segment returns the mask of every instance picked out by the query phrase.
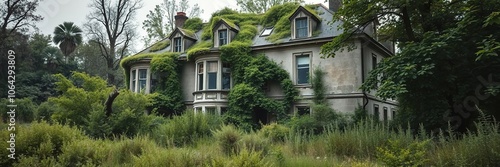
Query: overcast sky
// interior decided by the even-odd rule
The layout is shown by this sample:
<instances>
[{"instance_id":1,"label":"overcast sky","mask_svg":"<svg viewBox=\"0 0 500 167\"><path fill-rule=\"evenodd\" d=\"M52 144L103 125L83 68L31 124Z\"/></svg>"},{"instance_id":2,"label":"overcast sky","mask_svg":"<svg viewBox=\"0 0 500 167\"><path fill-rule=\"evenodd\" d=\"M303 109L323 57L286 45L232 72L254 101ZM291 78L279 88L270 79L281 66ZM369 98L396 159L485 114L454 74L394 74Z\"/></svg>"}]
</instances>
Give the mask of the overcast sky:
<instances>
[{"instance_id":1,"label":"overcast sky","mask_svg":"<svg viewBox=\"0 0 500 167\"><path fill-rule=\"evenodd\" d=\"M88 6L91 1L89 0L43 0L39 5L37 12L44 17L44 20L36 24L41 34L52 34L55 27L60 24L66 21L69 22L73 22L79 27L83 28L83 25L86 21L86 17L90 10ZM234 9L240 9L236 4L236 0L190 0L190 5L197 4L205 11L201 16L204 21L208 20L212 13L222 8L227 7ZM143 0L142 2L143 6L137 13L135 21L138 26L137 32L141 37L146 35L146 31L142 29L142 24L150 10L153 10L155 5L161 4L164 0ZM324 0L305 0L306 4L311 4L324 3L326 7L327 5ZM136 45L136 51L142 49L142 44L140 45ZM141 42L139 39L135 42Z\"/></svg>"}]
</instances>

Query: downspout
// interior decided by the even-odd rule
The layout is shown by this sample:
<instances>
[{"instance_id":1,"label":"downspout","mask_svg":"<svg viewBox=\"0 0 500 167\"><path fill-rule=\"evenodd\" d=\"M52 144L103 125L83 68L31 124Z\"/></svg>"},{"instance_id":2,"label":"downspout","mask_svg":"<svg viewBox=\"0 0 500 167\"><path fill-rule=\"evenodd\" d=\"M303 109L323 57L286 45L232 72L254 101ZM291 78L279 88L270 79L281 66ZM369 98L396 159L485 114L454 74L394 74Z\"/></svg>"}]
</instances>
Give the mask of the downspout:
<instances>
[{"instance_id":1,"label":"downspout","mask_svg":"<svg viewBox=\"0 0 500 167\"><path fill-rule=\"evenodd\" d=\"M361 45L360 52L361 52L360 56L361 54L361 69L362 85L365 81L365 74L364 63L365 65L364 60L364 54L363 45ZM364 101L365 101L363 105L363 110L367 111L366 110L366 106L368 105L369 100L367 94L365 90L362 90Z\"/></svg>"}]
</instances>

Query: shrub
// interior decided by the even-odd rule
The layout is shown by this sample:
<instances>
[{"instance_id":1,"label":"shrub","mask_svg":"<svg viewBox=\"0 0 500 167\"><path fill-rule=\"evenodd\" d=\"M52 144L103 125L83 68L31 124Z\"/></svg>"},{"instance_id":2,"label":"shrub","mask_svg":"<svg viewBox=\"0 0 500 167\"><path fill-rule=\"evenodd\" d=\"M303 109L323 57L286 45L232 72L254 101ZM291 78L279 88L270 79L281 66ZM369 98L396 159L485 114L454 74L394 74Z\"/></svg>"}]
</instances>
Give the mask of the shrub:
<instances>
[{"instance_id":1,"label":"shrub","mask_svg":"<svg viewBox=\"0 0 500 167\"><path fill-rule=\"evenodd\" d=\"M254 132L247 134L242 136L240 140L239 141L239 147L238 151L242 149L240 148L245 148L252 151L256 151L260 152L264 154L267 154L269 150L270 146L270 144L269 139L262 136Z\"/></svg>"},{"instance_id":2,"label":"shrub","mask_svg":"<svg viewBox=\"0 0 500 167\"><path fill-rule=\"evenodd\" d=\"M286 137L290 132L290 130L289 128L279 124L275 123L272 123L268 125L264 125L260 131L260 133L264 136L268 138L273 142L284 142Z\"/></svg>"},{"instance_id":3,"label":"shrub","mask_svg":"<svg viewBox=\"0 0 500 167\"><path fill-rule=\"evenodd\" d=\"M222 123L220 116L218 116L207 114L195 114L191 109L180 116L175 116L166 123L161 125L150 134L155 139L157 143L164 146L168 146L170 144L174 144L178 146L194 143L197 139L211 135L211 131L217 129ZM170 143L171 140L174 143Z\"/></svg>"},{"instance_id":4,"label":"shrub","mask_svg":"<svg viewBox=\"0 0 500 167\"><path fill-rule=\"evenodd\" d=\"M217 141L222 151L227 155L229 155L237 152L238 147L237 146L238 141L241 139L242 133L239 129L232 125L225 125L220 129L212 132Z\"/></svg>"},{"instance_id":5,"label":"shrub","mask_svg":"<svg viewBox=\"0 0 500 167\"><path fill-rule=\"evenodd\" d=\"M426 156L426 151L430 140L421 141L413 142L410 144L397 140L389 140L388 146L384 147L377 147L377 159L382 162L386 165L392 167L407 166L411 166L415 167L419 166L423 166L426 161L427 161Z\"/></svg>"},{"instance_id":6,"label":"shrub","mask_svg":"<svg viewBox=\"0 0 500 167\"><path fill-rule=\"evenodd\" d=\"M57 107L54 103L47 101L42 103L38 106L38 107L35 114L35 120L40 121L44 121L51 122L51 115L57 110L56 106Z\"/></svg>"},{"instance_id":7,"label":"shrub","mask_svg":"<svg viewBox=\"0 0 500 167\"><path fill-rule=\"evenodd\" d=\"M154 149L149 151L138 157L133 157L132 162L130 166L175 166L173 167L180 166L188 167L201 166L205 166L210 163L210 159L211 159L210 155L204 153L199 151L190 150L185 148L174 148L172 149Z\"/></svg>"},{"instance_id":8,"label":"shrub","mask_svg":"<svg viewBox=\"0 0 500 167\"><path fill-rule=\"evenodd\" d=\"M286 123L288 127L290 127L292 130L300 132L304 132L308 133L313 131L316 128L315 123L316 125L316 120L312 117L309 115L302 115L304 116L299 116L293 117Z\"/></svg>"},{"instance_id":9,"label":"shrub","mask_svg":"<svg viewBox=\"0 0 500 167\"><path fill-rule=\"evenodd\" d=\"M33 101L29 98L24 98L20 99L15 99L14 105L15 104L18 106L15 108L6 107L7 105L11 104L8 99L0 99L0 105L5 107L1 107L0 108L0 114L2 118L2 121L8 123L10 118L10 114L6 114L12 109L16 109L14 114L16 123L28 123L33 121L35 117L36 108L37 108L36 104L32 102Z\"/></svg>"},{"instance_id":10,"label":"shrub","mask_svg":"<svg viewBox=\"0 0 500 167\"><path fill-rule=\"evenodd\" d=\"M242 149L239 154L232 156L230 161L227 166L249 167L263 167L272 166L270 163L266 162L264 158L262 158L262 152L247 150L249 149Z\"/></svg>"},{"instance_id":11,"label":"shrub","mask_svg":"<svg viewBox=\"0 0 500 167\"><path fill-rule=\"evenodd\" d=\"M101 166L107 155L107 151L101 151L110 148L102 141L97 141L91 140L85 139L87 140L80 140L76 141L66 144L62 147L62 154L58 158L60 165L65 166Z\"/></svg>"},{"instance_id":12,"label":"shrub","mask_svg":"<svg viewBox=\"0 0 500 167\"><path fill-rule=\"evenodd\" d=\"M16 153L16 157L33 157L41 161L48 158L52 157L56 157L62 153L62 146L67 143L77 140L82 140L86 138L80 130L66 126L60 125L58 124L50 125L44 122L39 123L33 123L28 126L16 126L16 141L15 145ZM0 166L11 166L16 161L10 161L6 158L0 158ZM9 132L5 130L2 130L2 141L9 141ZM9 143L5 142L1 142L0 145L3 148L9 148ZM6 157L10 152L6 151L1 151L0 156Z\"/></svg>"}]
</instances>

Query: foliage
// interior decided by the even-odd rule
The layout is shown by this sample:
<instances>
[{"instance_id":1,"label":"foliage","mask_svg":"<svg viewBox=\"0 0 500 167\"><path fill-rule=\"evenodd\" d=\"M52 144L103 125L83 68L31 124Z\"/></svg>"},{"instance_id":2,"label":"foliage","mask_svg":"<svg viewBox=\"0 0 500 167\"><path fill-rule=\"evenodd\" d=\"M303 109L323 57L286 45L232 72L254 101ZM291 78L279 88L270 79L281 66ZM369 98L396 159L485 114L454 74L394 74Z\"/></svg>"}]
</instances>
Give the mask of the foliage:
<instances>
[{"instance_id":1,"label":"foliage","mask_svg":"<svg viewBox=\"0 0 500 167\"><path fill-rule=\"evenodd\" d=\"M41 103L36 110L35 115L35 120L38 121L42 121L51 122L51 115L57 111L58 110L56 105L54 103L47 101L42 103Z\"/></svg>"},{"instance_id":2,"label":"foliage","mask_svg":"<svg viewBox=\"0 0 500 167\"><path fill-rule=\"evenodd\" d=\"M155 129L150 134L160 145L167 146L174 144L177 146L192 144L196 141L202 138L211 136L211 131L218 129L221 124L222 126L222 121L219 116L213 115L196 114L192 111L186 111L183 115L175 116L166 123L159 126Z\"/></svg>"},{"instance_id":3,"label":"foliage","mask_svg":"<svg viewBox=\"0 0 500 167\"><path fill-rule=\"evenodd\" d=\"M389 139L389 143L387 147L377 147L377 156L378 160L384 162L384 164L391 167L402 166L411 166L415 167L419 166L423 166L428 159L425 159L426 153L426 148L429 144L429 140L419 142L415 142L408 144L398 140L393 141Z\"/></svg>"},{"instance_id":4,"label":"foliage","mask_svg":"<svg viewBox=\"0 0 500 167\"><path fill-rule=\"evenodd\" d=\"M275 123L272 123L268 125L265 125L261 128L259 132L264 136L268 138L273 142L277 143L282 142L284 142L287 135L289 134L290 130L288 127Z\"/></svg>"},{"instance_id":5,"label":"foliage","mask_svg":"<svg viewBox=\"0 0 500 167\"><path fill-rule=\"evenodd\" d=\"M195 60L196 56L199 56L205 54L209 52L211 47L213 46L213 42L209 40L205 40L207 41L202 41L197 43L186 50L187 54L187 59L190 60Z\"/></svg>"},{"instance_id":6,"label":"foliage","mask_svg":"<svg viewBox=\"0 0 500 167\"><path fill-rule=\"evenodd\" d=\"M119 68L120 62L126 55L130 54L133 41L136 37L134 19L136 12L140 9L141 5L140 0L107 1L100 0L94 0L89 5L91 11L87 18L88 20L84 26L89 38L98 44L101 53L100 55L105 59L107 70L107 76L106 78L109 84L115 85L119 84L115 72Z\"/></svg>"},{"instance_id":7,"label":"foliage","mask_svg":"<svg viewBox=\"0 0 500 167\"><path fill-rule=\"evenodd\" d=\"M72 22L64 22L64 23L57 26L54 30L54 34L53 41L56 45L59 44L59 47L62 52L66 57L70 55L71 53L75 51L77 45L80 45L82 42L82 30Z\"/></svg>"},{"instance_id":8,"label":"foliage","mask_svg":"<svg viewBox=\"0 0 500 167\"><path fill-rule=\"evenodd\" d=\"M58 124L54 124L50 125L44 122L38 123L33 122L30 126L16 126L15 147L16 151L15 157L29 157L33 156L41 159L50 157L55 158L63 152L62 148L64 144L74 141L79 140L85 139L85 137L81 131L77 129L72 128ZM5 166L10 166L14 163L19 159L13 161L6 157L11 152L7 151L1 151L0 155L7 158L0 159L0 165ZM2 141L10 141L10 132L5 129L2 129L1 134ZM4 148L9 148L9 142L2 142L0 145Z\"/></svg>"},{"instance_id":9,"label":"foliage","mask_svg":"<svg viewBox=\"0 0 500 167\"><path fill-rule=\"evenodd\" d=\"M187 19L183 27L183 29L190 30L194 32L196 32L200 30L202 30L203 26L203 22L201 18L196 17L192 18L194 17Z\"/></svg>"},{"instance_id":10,"label":"foliage","mask_svg":"<svg viewBox=\"0 0 500 167\"><path fill-rule=\"evenodd\" d=\"M151 52L154 52L159 51L164 49L170 45L170 41L169 40L166 40L159 42L151 46L152 47L148 50Z\"/></svg>"},{"instance_id":11,"label":"foliage","mask_svg":"<svg viewBox=\"0 0 500 167\"><path fill-rule=\"evenodd\" d=\"M186 16L188 17L197 18L203 13L203 9L200 8L198 4L190 5L188 0L182 0L178 1L174 0L165 0L160 4L155 6L154 10L150 10L146 17L149 19L144 20L142 24L142 28L145 29L148 34L148 41L155 40L159 40L164 38L170 34L175 28L175 20L176 12L182 11L187 13ZM190 29L193 28L198 28L198 24L193 27L190 26L194 24L188 24Z\"/></svg>"},{"instance_id":12,"label":"foliage","mask_svg":"<svg viewBox=\"0 0 500 167\"><path fill-rule=\"evenodd\" d=\"M301 0L278 0L274 1L258 0L253 0L255 1L249 0L237 0L237 4L243 9L240 9L244 12L257 13L264 13L274 6L292 2L295 3L302 3L305 1Z\"/></svg>"},{"instance_id":13,"label":"foliage","mask_svg":"<svg viewBox=\"0 0 500 167\"><path fill-rule=\"evenodd\" d=\"M244 150L245 149L256 152L260 152L264 154L267 154L270 148L270 142L269 138L263 136L258 133L254 132L252 132L242 136L241 138L238 142L238 152L240 152Z\"/></svg>"},{"instance_id":14,"label":"foliage","mask_svg":"<svg viewBox=\"0 0 500 167\"><path fill-rule=\"evenodd\" d=\"M15 123L29 123L33 121L35 117L35 114L37 106L35 103L33 103L31 99L27 98L23 98L21 99L15 99L15 100L14 104L18 106L14 108L8 107L6 107L0 108L0 115L1 117L3 122L7 123L12 122L11 118L13 118ZM0 105L5 106L10 105L9 99L0 99ZM13 109L14 109L14 112L10 113Z\"/></svg>"},{"instance_id":15,"label":"foliage","mask_svg":"<svg viewBox=\"0 0 500 167\"><path fill-rule=\"evenodd\" d=\"M317 68L314 68L312 77L311 84L313 90L314 96L313 102L316 104L325 104L326 102L325 91L326 93L326 88L324 84L323 78L325 74L323 71L320 67L315 67Z\"/></svg>"},{"instance_id":16,"label":"foliage","mask_svg":"<svg viewBox=\"0 0 500 167\"><path fill-rule=\"evenodd\" d=\"M273 33L268 37L266 39L274 43L278 42L282 39L291 36L291 23L289 19L295 11L300 5L299 3L285 3L282 5L277 5L272 7L263 15L261 23L264 27L274 27ZM313 6L305 6L306 10L307 10L316 15L317 14L316 10L311 7Z\"/></svg>"},{"instance_id":17,"label":"foliage","mask_svg":"<svg viewBox=\"0 0 500 167\"><path fill-rule=\"evenodd\" d=\"M227 155L238 153L238 142L241 138L242 136L242 132L234 126L232 125L224 125L226 126L222 126L219 130L212 131L213 135L218 143L218 144L223 152Z\"/></svg>"}]
</instances>

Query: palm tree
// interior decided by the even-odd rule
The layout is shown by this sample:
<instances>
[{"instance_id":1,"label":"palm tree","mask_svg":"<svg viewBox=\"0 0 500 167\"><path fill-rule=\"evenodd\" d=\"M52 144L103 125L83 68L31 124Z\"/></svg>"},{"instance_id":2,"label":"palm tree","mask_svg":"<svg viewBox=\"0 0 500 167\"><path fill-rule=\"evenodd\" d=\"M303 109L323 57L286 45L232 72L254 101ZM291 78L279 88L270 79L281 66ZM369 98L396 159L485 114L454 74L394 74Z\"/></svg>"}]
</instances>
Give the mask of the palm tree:
<instances>
[{"instance_id":1,"label":"palm tree","mask_svg":"<svg viewBox=\"0 0 500 167\"><path fill-rule=\"evenodd\" d=\"M82 30L72 22L63 22L65 23L61 24L55 28L54 33L53 41L56 45L58 44L60 49L66 58L66 62L67 62L67 58L71 53L75 51L77 45L80 45L82 42Z\"/></svg>"}]
</instances>

